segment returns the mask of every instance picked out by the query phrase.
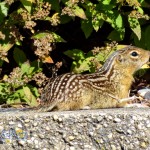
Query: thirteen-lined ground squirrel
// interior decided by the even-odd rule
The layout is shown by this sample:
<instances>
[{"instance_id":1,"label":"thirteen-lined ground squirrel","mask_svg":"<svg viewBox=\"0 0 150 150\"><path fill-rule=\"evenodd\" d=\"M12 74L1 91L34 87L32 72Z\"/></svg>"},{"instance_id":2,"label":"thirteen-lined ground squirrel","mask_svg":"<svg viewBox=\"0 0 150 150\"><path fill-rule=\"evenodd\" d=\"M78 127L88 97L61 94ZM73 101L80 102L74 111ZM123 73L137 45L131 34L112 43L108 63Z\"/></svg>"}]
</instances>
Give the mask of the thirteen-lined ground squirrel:
<instances>
[{"instance_id":1,"label":"thirteen-lined ground squirrel","mask_svg":"<svg viewBox=\"0 0 150 150\"><path fill-rule=\"evenodd\" d=\"M86 107L93 109L102 108L123 107L131 100L121 100L128 97L130 88L133 80L133 76L134 72L138 70L143 64L147 63L150 57L150 52L133 46L126 46L126 47L111 54L102 67L96 73L88 74L69 74L71 73L61 75L55 78L51 79L43 91L41 98L41 102L39 111L63 110L72 110L83 109Z\"/></svg>"}]
</instances>

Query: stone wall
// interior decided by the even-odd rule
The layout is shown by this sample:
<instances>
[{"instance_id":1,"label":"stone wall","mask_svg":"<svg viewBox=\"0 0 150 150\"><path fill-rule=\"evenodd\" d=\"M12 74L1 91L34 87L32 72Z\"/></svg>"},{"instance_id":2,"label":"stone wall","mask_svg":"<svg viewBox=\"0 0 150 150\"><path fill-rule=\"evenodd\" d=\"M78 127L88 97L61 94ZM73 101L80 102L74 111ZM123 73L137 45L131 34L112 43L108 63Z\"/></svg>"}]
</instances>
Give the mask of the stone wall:
<instances>
[{"instance_id":1,"label":"stone wall","mask_svg":"<svg viewBox=\"0 0 150 150\"><path fill-rule=\"evenodd\" d=\"M54 112L41 113L37 113L30 111L24 112L17 110L4 111L4 109L0 114L0 150L23 150L21 149L28 150L34 149L41 150L140 150L144 149L146 150L150 150L150 108L117 108L115 109L87 110L76 111Z\"/></svg>"}]
</instances>

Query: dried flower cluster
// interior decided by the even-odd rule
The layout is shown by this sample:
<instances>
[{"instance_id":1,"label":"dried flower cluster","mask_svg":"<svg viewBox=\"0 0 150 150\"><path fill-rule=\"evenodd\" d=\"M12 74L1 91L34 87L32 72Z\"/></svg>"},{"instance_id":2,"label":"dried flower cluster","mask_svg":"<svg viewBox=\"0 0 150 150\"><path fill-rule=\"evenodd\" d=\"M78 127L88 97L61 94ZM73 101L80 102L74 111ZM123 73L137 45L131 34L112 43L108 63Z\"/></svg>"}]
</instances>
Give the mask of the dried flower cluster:
<instances>
[{"instance_id":1,"label":"dried flower cluster","mask_svg":"<svg viewBox=\"0 0 150 150\"><path fill-rule=\"evenodd\" d=\"M9 27L10 33L9 38L13 41L15 42L20 41L24 40L23 39L23 37L20 33L17 27L15 26L11 26Z\"/></svg>"},{"instance_id":2,"label":"dried flower cluster","mask_svg":"<svg viewBox=\"0 0 150 150\"><path fill-rule=\"evenodd\" d=\"M28 11L22 8L20 8L20 14L22 18L24 21L29 20L31 20L30 14L27 12Z\"/></svg>"},{"instance_id":3,"label":"dried flower cluster","mask_svg":"<svg viewBox=\"0 0 150 150\"><path fill-rule=\"evenodd\" d=\"M77 7L77 5L79 1L80 0L70 0L65 3L66 5L67 6L62 9L62 15L67 15L73 17L75 17L74 9L76 5Z\"/></svg>"},{"instance_id":4,"label":"dried flower cluster","mask_svg":"<svg viewBox=\"0 0 150 150\"><path fill-rule=\"evenodd\" d=\"M44 73L40 72L38 73L33 76L33 81L34 79L39 88L38 89L38 93L41 94L44 86L45 86L49 78L46 77Z\"/></svg>"},{"instance_id":5,"label":"dried flower cluster","mask_svg":"<svg viewBox=\"0 0 150 150\"><path fill-rule=\"evenodd\" d=\"M97 55L99 53L101 53L99 52L103 50L103 48L101 47L95 47L91 50L93 54L93 55Z\"/></svg>"},{"instance_id":6,"label":"dried flower cluster","mask_svg":"<svg viewBox=\"0 0 150 150\"><path fill-rule=\"evenodd\" d=\"M115 41L110 42L112 43L107 43L106 45L106 49L109 50L117 49L118 43Z\"/></svg>"},{"instance_id":7,"label":"dried flower cluster","mask_svg":"<svg viewBox=\"0 0 150 150\"><path fill-rule=\"evenodd\" d=\"M14 0L5 0L5 3L9 5L10 5L16 1Z\"/></svg>"},{"instance_id":8,"label":"dried flower cluster","mask_svg":"<svg viewBox=\"0 0 150 150\"><path fill-rule=\"evenodd\" d=\"M51 4L50 4L47 2L37 2L35 8L33 12L33 14L30 14L26 9L22 8L19 9L18 14L13 14L12 16L13 18L18 20L18 18L20 22L23 23L24 23L24 28L29 29L32 31L34 31L33 29L36 25L35 19L36 20L42 20L47 18L50 13L51 8Z\"/></svg>"},{"instance_id":9,"label":"dried flower cluster","mask_svg":"<svg viewBox=\"0 0 150 150\"><path fill-rule=\"evenodd\" d=\"M51 7L51 3L50 5L47 1L46 3L42 2L43 3L38 3L40 4L36 3L39 5L36 6L36 10L31 17L31 19L37 20L41 20L46 18L50 13Z\"/></svg>"},{"instance_id":10,"label":"dried flower cluster","mask_svg":"<svg viewBox=\"0 0 150 150\"><path fill-rule=\"evenodd\" d=\"M121 3L122 5L126 5L129 4L127 5L132 6L136 7L140 6L140 2L139 4L138 0L117 0L117 3Z\"/></svg>"},{"instance_id":11,"label":"dried flower cluster","mask_svg":"<svg viewBox=\"0 0 150 150\"><path fill-rule=\"evenodd\" d=\"M38 39L34 39L34 45L36 48L35 53L38 57L39 56L40 59L45 59L45 57L49 56L49 52L52 51L52 45L51 41L53 41L53 36L50 34L47 35L42 38Z\"/></svg>"},{"instance_id":12,"label":"dried flower cluster","mask_svg":"<svg viewBox=\"0 0 150 150\"><path fill-rule=\"evenodd\" d=\"M58 26L56 25L60 24L60 17L58 13L56 13L51 17L50 21L52 26Z\"/></svg>"},{"instance_id":13,"label":"dried flower cluster","mask_svg":"<svg viewBox=\"0 0 150 150\"><path fill-rule=\"evenodd\" d=\"M35 8L33 12L33 14L31 14L26 10L22 8L19 10L19 14L20 15L22 19L21 19L24 23L24 28L29 29L32 31L30 32L34 32L34 29L33 28L37 25L35 21L38 20L48 20L50 21L52 26L58 26L56 25L60 24L60 20L59 13L56 13L51 16L53 17L49 17L50 12L51 8L51 4L50 4L47 2L38 2L40 1L36 2L36 4ZM19 16L17 17L17 15L16 15L12 17L15 17L13 18L19 18Z\"/></svg>"},{"instance_id":14,"label":"dried flower cluster","mask_svg":"<svg viewBox=\"0 0 150 150\"><path fill-rule=\"evenodd\" d=\"M75 14L72 8L68 7L64 7L62 10L62 15L66 15L67 13L68 16L75 17Z\"/></svg>"},{"instance_id":15,"label":"dried flower cluster","mask_svg":"<svg viewBox=\"0 0 150 150\"><path fill-rule=\"evenodd\" d=\"M148 20L150 19L150 17L146 14L144 15L135 10L133 10L129 15L129 17L132 17L138 19L142 18Z\"/></svg>"},{"instance_id":16,"label":"dried flower cluster","mask_svg":"<svg viewBox=\"0 0 150 150\"><path fill-rule=\"evenodd\" d=\"M101 53L104 59L103 62L104 62L112 50L116 50L117 48L118 43L114 41L110 43L108 43L107 42L106 47L94 47L93 50L91 50L93 54L93 55L97 55L97 54ZM102 65L99 61L99 59L98 61L96 57L91 60L91 61L94 66L94 67L97 71Z\"/></svg>"},{"instance_id":17,"label":"dried flower cluster","mask_svg":"<svg viewBox=\"0 0 150 150\"><path fill-rule=\"evenodd\" d=\"M3 34L0 30L0 40L5 40L5 36L6 38L5 34Z\"/></svg>"},{"instance_id":18,"label":"dried flower cluster","mask_svg":"<svg viewBox=\"0 0 150 150\"><path fill-rule=\"evenodd\" d=\"M8 83L12 85L12 87L16 88L24 85L24 84L29 82L31 80L26 76L25 75L23 76L20 68L18 67L14 68L13 70L8 77L9 78L4 78L3 80Z\"/></svg>"},{"instance_id":19,"label":"dried flower cluster","mask_svg":"<svg viewBox=\"0 0 150 150\"><path fill-rule=\"evenodd\" d=\"M5 51L0 51L0 59L2 60L6 60L7 58L7 52ZM0 49L3 49L1 47L1 43L0 45Z\"/></svg>"},{"instance_id":20,"label":"dried flower cluster","mask_svg":"<svg viewBox=\"0 0 150 150\"><path fill-rule=\"evenodd\" d=\"M79 0L81 1L77 0L70 0L65 3L66 5L67 6L62 9L62 15L67 15L73 17L77 16L75 14L75 9L77 5L78 7L78 3L85 3L85 0Z\"/></svg>"},{"instance_id":21,"label":"dried flower cluster","mask_svg":"<svg viewBox=\"0 0 150 150\"><path fill-rule=\"evenodd\" d=\"M36 23L34 21L30 20L29 21L25 21L25 23L24 28L29 29L32 31L33 31L33 27L37 26L36 25Z\"/></svg>"},{"instance_id":22,"label":"dried flower cluster","mask_svg":"<svg viewBox=\"0 0 150 150\"><path fill-rule=\"evenodd\" d=\"M12 46L15 42L22 41L23 39L23 38L18 29L18 27L17 29L14 25L10 25L6 23L3 28L4 32L5 33L6 29L8 33L9 31L9 35L6 34L2 34L4 33L0 31L0 40L4 41L1 43L0 44L0 59L8 62L7 53L8 53L8 49L12 47Z\"/></svg>"},{"instance_id":23,"label":"dried flower cluster","mask_svg":"<svg viewBox=\"0 0 150 150\"><path fill-rule=\"evenodd\" d=\"M35 80L36 84L40 87L44 86L43 85L48 79L45 75L44 73L40 72L38 73L33 76L33 80Z\"/></svg>"},{"instance_id":24,"label":"dried flower cluster","mask_svg":"<svg viewBox=\"0 0 150 150\"><path fill-rule=\"evenodd\" d=\"M58 70L62 65L62 62L57 62L55 65Z\"/></svg>"},{"instance_id":25,"label":"dried flower cluster","mask_svg":"<svg viewBox=\"0 0 150 150\"><path fill-rule=\"evenodd\" d=\"M92 66L94 66L95 72L99 70L99 68L103 65L95 58L93 58L93 60L92 58L90 62L92 63Z\"/></svg>"},{"instance_id":26,"label":"dried flower cluster","mask_svg":"<svg viewBox=\"0 0 150 150\"><path fill-rule=\"evenodd\" d=\"M106 53L106 55L110 53L111 51L116 49L118 44L116 41L112 41L111 43L107 43L105 47L94 47L93 50L91 50L94 56L95 55L96 55L101 52L102 53Z\"/></svg>"},{"instance_id":27,"label":"dried flower cluster","mask_svg":"<svg viewBox=\"0 0 150 150\"><path fill-rule=\"evenodd\" d=\"M54 65L56 66L53 66L51 72L52 70L52 77L57 77L57 73L59 69L62 65L62 62L58 62Z\"/></svg>"},{"instance_id":28,"label":"dried flower cluster","mask_svg":"<svg viewBox=\"0 0 150 150\"><path fill-rule=\"evenodd\" d=\"M139 7L140 6L140 2L139 4L138 0L133 0L135 1L131 0L126 0L126 1L129 5L130 6Z\"/></svg>"},{"instance_id":29,"label":"dried flower cluster","mask_svg":"<svg viewBox=\"0 0 150 150\"><path fill-rule=\"evenodd\" d=\"M32 28L36 26L36 23L31 19L31 15L26 9L20 8L18 12L19 13L15 15L14 13L12 17L15 19L20 19L20 24L23 24L24 28L32 30L34 29Z\"/></svg>"}]
</instances>

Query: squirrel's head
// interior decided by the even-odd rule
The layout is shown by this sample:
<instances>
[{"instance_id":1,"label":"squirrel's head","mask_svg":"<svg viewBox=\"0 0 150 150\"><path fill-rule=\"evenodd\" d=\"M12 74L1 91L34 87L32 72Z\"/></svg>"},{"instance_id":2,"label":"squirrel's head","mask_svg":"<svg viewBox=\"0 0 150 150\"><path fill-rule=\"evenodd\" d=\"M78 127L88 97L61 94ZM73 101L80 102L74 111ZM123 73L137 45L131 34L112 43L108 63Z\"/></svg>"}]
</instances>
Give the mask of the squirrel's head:
<instances>
[{"instance_id":1,"label":"squirrel's head","mask_svg":"<svg viewBox=\"0 0 150 150\"><path fill-rule=\"evenodd\" d=\"M120 50L116 51L114 67L117 68L129 71L131 74L138 70L139 69L145 64L149 61L150 55L150 51L147 51L143 49L132 46L128 46Z\"/></svg>"}]
</instances>

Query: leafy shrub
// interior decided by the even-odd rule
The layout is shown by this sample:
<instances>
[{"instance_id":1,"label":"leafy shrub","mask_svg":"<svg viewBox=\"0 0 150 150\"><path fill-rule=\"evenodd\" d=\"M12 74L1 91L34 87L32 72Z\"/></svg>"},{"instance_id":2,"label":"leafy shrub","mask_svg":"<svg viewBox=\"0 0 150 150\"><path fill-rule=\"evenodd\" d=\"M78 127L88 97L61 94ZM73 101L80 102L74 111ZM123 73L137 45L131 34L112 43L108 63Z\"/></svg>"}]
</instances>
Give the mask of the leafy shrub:
<instances>
[{"instance_id":1,"label":"leafy shrub","mask_svg":"<svg viewBox=\"0 0 150 150\"><path fill-rule=\"evenodd\" d=\"M53 56L52 53L56 54L55 49L66 51L65 54L73 59L71 70L77 73L80 73L86 71L93 72L102 65L109 53L117 49L117 44L109 44L105 47L101 47L106 43L111 43L112 41L116 41L120 44L124 43L127 44L132 44L145 49L150 49L150 28L149 24L150 12L149 10L150 6L150 2L147 0L97 0L93 1L88 0L46 0L5 0L0 3L0 65L1 69L0 84L0 95L1 103L7 103L9 104L25 102L31 106L37 106L38 104L36 99L40 94L42 89L42 85L47 79L43 71L43 64L53 64L59 68L60 66L55 60L57 56ZM105 33L109 33L104 40L101 45L99 45L85 55L85 50L78 48L75 46L69 50L63 46L68 44L70 39L66 38L66 34L71 35L76 32L77 28L73 28L72 32L64 30L64 26L68 27L72 26L78 27L73 24L80 22L80 34L75 37L76 39L84 32L85 40L88 41L95 34L101 33L102 29ZM6 69L7 64L11 65ZM47 68L45 72L50 72ZM57 45L62 45L61 48ZM101 35L102 38L105 35ZM59 57L64 57L63 55Z\"/></svg>"}]
</instances>

